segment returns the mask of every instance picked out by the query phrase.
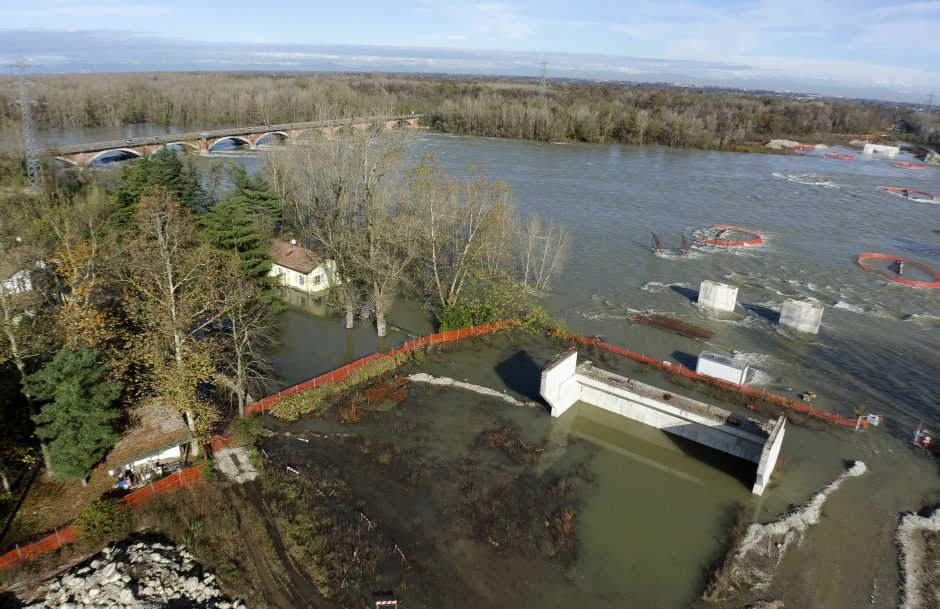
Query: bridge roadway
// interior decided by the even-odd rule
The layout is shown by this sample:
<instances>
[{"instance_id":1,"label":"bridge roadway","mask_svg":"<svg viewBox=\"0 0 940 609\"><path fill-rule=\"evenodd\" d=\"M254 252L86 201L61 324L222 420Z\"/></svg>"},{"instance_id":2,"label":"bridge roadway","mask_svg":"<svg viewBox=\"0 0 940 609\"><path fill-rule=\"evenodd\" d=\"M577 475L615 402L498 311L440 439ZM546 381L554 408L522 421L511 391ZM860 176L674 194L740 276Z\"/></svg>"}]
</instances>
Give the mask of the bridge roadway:
<instances>
[{"instance_id":1,"label":"bridge roadway","mask_svg":"<svg viewBox=\"0 0 940 609\"><path fill-rule=\"evenodd\" d=\"M189 132L78 144L53 148L48 150L59 158L78 165L85 165L106 153L122 151L138 156L155 151L164 145L179 144L192 149L208 151L214 143L226 139L230 139L243 144L253 145L264 136L273 135L282 139L296 139L300 134L312 130L316 130L326 133L334 133L342 127L366 128L377 125L388 128L398 125L416 127L419 119L424 118L425 114L402 115L369 117L358 117L342 119L290 123L209 130L201 132Z\"/></svg>"}]
</instances>

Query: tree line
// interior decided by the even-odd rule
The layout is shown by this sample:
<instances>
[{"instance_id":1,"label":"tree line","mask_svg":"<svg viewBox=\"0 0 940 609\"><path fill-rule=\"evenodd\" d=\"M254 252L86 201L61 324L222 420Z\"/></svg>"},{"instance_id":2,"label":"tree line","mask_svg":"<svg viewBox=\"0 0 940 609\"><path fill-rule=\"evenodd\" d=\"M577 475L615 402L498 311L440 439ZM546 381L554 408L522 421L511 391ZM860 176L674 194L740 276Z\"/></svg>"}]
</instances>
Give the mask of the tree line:
<instances>
[{"instance_id":1,"label":"tree line","mask_svg":"<svg viewBox=\"0 0 940 609\"><path fill-rule=\"evenodd\" d=\"M123 409L144 400L159 400L168 414L182 418L197 441L205 441L251 400L271 390L278 381L266 354L277 344L277 315L284 305L269 273L271 240L293 238L335 261L340 281L328 296L351 328L357 316L374 322L378 337L388 333L388 306L400 295L425 304L446 329L512 317L541 328L554 324L535 299L563 267L571 241L564 226L515 213L510 187L475 170L464 180L448 176L432 154L410 166L406 163L407 135L402 132L360 133L320 138L295 146L274 148L266 154L266 169L249 176L241 166L215 163L201 173L188 157L167 149L125 165L116 176L85 171L47 172L40 190L28 191L9 179L0 192L0 382L9 392L0 397L0 477L8 485L10 474L29 460L36 445L48 471L62 480L85 479L114 443Z\"/></svg>"},{"instance_id":2,"label":"tree line","mask_svg":"<svg viewBox=\"0 0 940 609\"><path fill-rule=\"evenodd\" d=\"M915 134L920 120L915 111L883 104L624 84L550 81L544 96L535 81L514 79L372 74L141 73L137 74L74 74L37 77L33 93L41 104L34 109L37 123L43 129L110 127L147 123L178 128L250 125L417 112L434 114L430 126L452 133L554 141L610 142L724 149L778 137L825 140L835 134L879 133L898 123ZM0 132L14 130L18 125L15 87L0 87Z\"/></svg>"}]
</instances>

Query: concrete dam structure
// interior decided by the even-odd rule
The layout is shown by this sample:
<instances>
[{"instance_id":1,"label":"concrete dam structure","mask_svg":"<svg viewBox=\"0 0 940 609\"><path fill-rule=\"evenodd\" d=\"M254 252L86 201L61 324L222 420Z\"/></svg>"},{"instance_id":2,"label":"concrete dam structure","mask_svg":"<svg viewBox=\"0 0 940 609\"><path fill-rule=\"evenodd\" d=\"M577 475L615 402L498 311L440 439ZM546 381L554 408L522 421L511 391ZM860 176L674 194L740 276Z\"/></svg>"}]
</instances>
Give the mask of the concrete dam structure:
<instances>
[{"instance_id":1,"label":"concrete dam structure","mask_svg":"<svg viewBox=\"0 0 940 609\"><path fill-rule=\"evenodd\" d=\"M768 483L779 456L785 429L785 417L780 417L768 423L763 423L711 405L665 391L632 379L594 368L591 362L577 363L577 350L572 350L555 358L542 372L540 393L550 406L553 418L560 416L579 400L639 422L757 464L756 480L751 491L760 496Z\"/></svg>"}]
</instances>

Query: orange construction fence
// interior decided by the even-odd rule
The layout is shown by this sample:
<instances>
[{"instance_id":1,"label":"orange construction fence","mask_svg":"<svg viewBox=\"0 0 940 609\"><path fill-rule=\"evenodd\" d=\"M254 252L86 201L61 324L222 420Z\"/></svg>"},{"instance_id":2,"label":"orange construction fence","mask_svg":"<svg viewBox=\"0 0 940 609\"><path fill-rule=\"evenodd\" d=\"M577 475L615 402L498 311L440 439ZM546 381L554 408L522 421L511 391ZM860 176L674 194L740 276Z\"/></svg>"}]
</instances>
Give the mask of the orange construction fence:
<instances>
[{"instance_id":1,"label":"orange construction fence","mask_svg":"<svg viewBox=\"0 0 940 609\"><path fill-rule=\"evenodd\" d=\"M406 342L399 348L383 353L375 353L278 392L245 406L246 413L255 414L261 413L272 407L281 397L315 388L327 383L336 382L345 380L355 371L370 361L381 358L407 353L426 346L441 344L469 337L487 334L509 327L513 324L508 321L498 321L420 337Z\"/></svg>"},{"instance_id":2,"label":"orange construction fence","mask_svg":"<svg viewBox=\"0 0 940 609\"><path fill-rule=\"evenodd\" d=\"M710 376L701 375L694 371L677 364L659 360L630 351L593 338L587 338L569 333L566 338L585 344L593 345L597 347L670 373L676 373L687 378L707 383L717 387L766 401L786 409L791 410L837 425L855 428L858 418L847 418L835 413L818 410L803 402L793 401L783 396L767 392L753 387L733 384ZM861 424L863 428L868 428L868 421L862 417Z\"/></svg>"},{"instance_id":3,"label":"orange construction fence","mask_svg":"<svg viewBox=\"0 0 940 609\"><path fill-rule=\"evenodd\" d=\"M0 571L8 569L25 561L34 559L41 555L52 551L80 537L80 531L72 524L37 541L22 547L18 547L0 556ZM199 467L191 467L176 472L158 481L150 483L122 497L122 501L132 508L138 507L148 502L154 498L198 481L201 477Z\"/></svg>"}]
</instances>

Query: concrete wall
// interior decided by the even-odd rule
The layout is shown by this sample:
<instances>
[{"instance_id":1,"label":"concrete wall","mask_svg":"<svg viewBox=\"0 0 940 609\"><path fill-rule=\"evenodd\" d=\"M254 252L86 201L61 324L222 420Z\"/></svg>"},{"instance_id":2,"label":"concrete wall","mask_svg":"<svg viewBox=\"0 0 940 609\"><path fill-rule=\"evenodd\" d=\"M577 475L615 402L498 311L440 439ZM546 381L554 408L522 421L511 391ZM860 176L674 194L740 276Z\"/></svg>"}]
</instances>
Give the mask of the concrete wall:
<instances>
[{"instance_id":1,"label":"concrete wall","mask_svg":"<svg viewBox=\"0 0 940 609\"><path fill-rule=\"evenodd\" d=\"M577 350L571 350L552 361L542 372L540 384L540 394L548 403L551 407L551 416L556 417L560 416L572 405L580 399L580 385L576 376L577 356Z\"/></svg>"},{"instance_id":2,"label":"concrete wall","mask_svg":"<svg viewBox=\"0 0 940 609\"><path fill-rule=\"evenodd\" d=\"M867 155L878 154L893 158L899 153L900 149L898 146L878 145L876 144L866 143L863 148L862 153Z\"/></svg>"},{"instance_id":3,"label":"concrete wall","mask_svg":"<svg viewBox=\"0 0 940 609\"><path fill-rule=\"evenodd\" d=\"M801 332L812 334L817 334L820 327L823 313L823 306L815 303L787 299L782 305L779 323L783 326L788 327Z\"/></svg>"},{"instance_id":4,"label":"concrete wall","mask_svg":"<svg viewBox=\"0 0 940 609\"><path fill-rule=\"evenodd\" d=\"M701 282L698 300L699 306L705 308L717 311L724 311L731 312L735 308L738 289L737 287L707 280Z\"/></svg>"},{"instance_id":5,"label":"concrete wall","mask_svg":"<svg viewBox=\"0 0 940 609\"><path fill-rule=\"evenodd\" d=\"M782 445L785 429L785 418L781 416L777 420L763 449L759 463L755 482L751 492L755 494L761 495L769 482L772 473L777 462Z\"/></svg>"},{"instance_id":6,"label":"concrete wall","mask_svg":"<svg viewBox=\"0 0 940 609\"><path fill-rule=\"evenodd\" d=\"M712 448L755 463L759 462L765 439L742 432L734 427L642 396L620 387L613 386L601 380L578 374L581 385L581 400L612 412L639 422L688 439Z\"/></svg>"},{"instance_id":7,"label":"concrete wall","mask_svg":"<svg viewBox=\"0 0 940 609\"><path fill-rule=\"evenodd\" d=\"M735 456L758 464L758 474L753 489L754 494L761 494L770 478L779 455L783 437L784 419L779 418L769 432L766 425L717 407L682 396L671 394L653 386L592 367L589 361L577 367L577 351L573 349L553 360L542 372L540 389L542 397L551 405L553 417L558 417L580 399L608 411Z\"/></svg>"}]
</instances>

